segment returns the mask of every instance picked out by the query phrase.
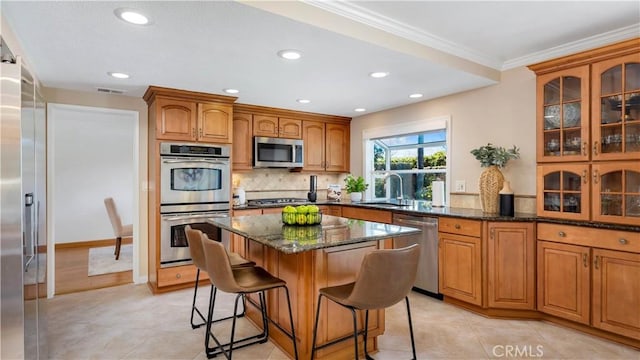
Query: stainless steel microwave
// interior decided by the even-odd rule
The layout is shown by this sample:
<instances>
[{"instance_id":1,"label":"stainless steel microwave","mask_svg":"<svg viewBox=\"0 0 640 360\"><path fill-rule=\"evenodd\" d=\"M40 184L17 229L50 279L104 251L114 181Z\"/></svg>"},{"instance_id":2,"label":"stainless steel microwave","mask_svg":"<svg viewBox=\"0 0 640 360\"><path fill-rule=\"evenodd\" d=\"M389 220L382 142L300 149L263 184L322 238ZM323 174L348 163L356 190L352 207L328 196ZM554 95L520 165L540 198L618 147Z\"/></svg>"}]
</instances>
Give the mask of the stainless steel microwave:
<instances>
[{"instance_id":1,"label":"stainless steel microwave","mask_svg":"<svg viewBox=\"0 0 640 360\"><path fill-rule=\"evenodd\" d=\"M273 167L284 168L290 168L303 167L303 140L297 139L276 138L268 137L254 137L254 148L253 164L255 168Z\"/></svg>"}]
</instances>

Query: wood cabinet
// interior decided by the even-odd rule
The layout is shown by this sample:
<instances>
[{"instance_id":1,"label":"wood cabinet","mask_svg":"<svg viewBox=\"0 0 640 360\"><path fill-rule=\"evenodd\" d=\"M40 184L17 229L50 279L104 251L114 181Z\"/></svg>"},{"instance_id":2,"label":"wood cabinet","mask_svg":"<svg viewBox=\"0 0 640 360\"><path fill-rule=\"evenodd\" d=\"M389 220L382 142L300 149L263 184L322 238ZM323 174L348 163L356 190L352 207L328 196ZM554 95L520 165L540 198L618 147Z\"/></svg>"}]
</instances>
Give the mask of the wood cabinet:
<instances>
[{"instance_id":1,"label":"wood cabinet","mask_svg":"<svg viewBox=\"0 0 640 360\"><path fill-rule=\"evenodd\" d=\"M361 220L384 223L390 224L392 221L392 213L391 211L371 209L358 207L343 206L341 211L342 217Z\"/></svg>"},{"instance_id":2,"label":"wood cabinet","mask_svg":"<svg viewBox=\"0 0 640 360\"><path fill-rule=\"evenodd\" d=\"M590 220L590 188L591 178L589 164L546 164L538 165L537 170L537 214L540 216L578 220Z\"/></svg>"},{"instance_id":3,"label":"wood cabinet","mask_svg":"<svg viewBox=\"0 0 640 360\"><path fill-rule=\"evenodd\" d=\"M553 315L585 324L589 324L590 315L589 310L590 279L589 252L588 247L542 241L538 241L538 310Z\"/></svg>"},{"instance_id":4,"label":"wood cabinet","mask_svg":"<svg viewBox=\"0 0 640 360\"><path fill-rule=\"evenodd\" d=\"M234 112L233 117L233 133L232 156L232 170L251 170L253 167L253 145L252 138L253 120L252 115L247 113L238 113Z\"/></svg>"},{"instance_id":5,"label":"wood cabinet","mask_svg":"<svg viewBox=\"0 0 640 360\"><path fill-rule=\"evenodd\" d=\"M537 75L537 111L538 215L567 219L600 221L623 224L637 224L640 220L640 201L636 194L640 191L636 185L640 180L640 171L630 162L640 163L640 37L615 44L529 66ZM618 184L618 192L611 187L602 188L602 179ZM592 190L589 199L584 195L590 186ZM602 170L607 171L608 180L602 177ZM548 163L558 163L558 167L550 167Z\"/></svg>"},{"instance_id":6,"label":"wood cabinet","mask_svg":"<svg viewBox=\"0 0 640 360\"><path fill-rule=\"evenodd\" d=\"M308 171L322 171L349 172L350 137L349 126L344 124L327 123L315 121L303 121L303 139L305 144L304 155L304 165L303 170Z\"/></svg>"},{"instance_id":7,"label":"wood cabinet","mask_svg":"<svg viewBox=\"0 0 640 360\"><path fill-rule=\"evenodd\" d=\"M439 218L439 248L438 252L439 270L439 291L444 295L482 307L482 260L481 231L481 221L452 218Z\"/></svg>"},{"instance_id":8,"label":"wood cabinet","mask_svg":"<svg viewBox=\"0 0 640 360\"><path fill-rule=\"evenodd\" d=\"M640 314L633 309L640 309L640 233L564 225L540 223L538 227L538 282L537 286L538 302L538 310L542 312L638 340L640 340Z\"/></svg>"},{"instance_id":9,"label":"wood cabinet","mask_svg":"<svg viewBox=\"0 0 640 360\"><path fill-rule=\"evenodd\" d=\"M534 310L536 289L535 274L536 249L535 226L533 222L488 222L488 229L489 236L487 242L487 306L493 308Z\"/></svg>"},{"instance_id":10,"label":"wood cabinet","mask_svg":"<svg viewBox=\"0 0 640 360\"><path fill-rule=\"evenodd\" d=\"M301 120L264 115L254 115L253 120L253 136L278 137L300 139L302 138L302 122Z\"/></svg>"},{"instance_id":11,"label":"wood cabinet","mask_svg":"<svg viewBox=\"0 0 640 360\"><path fill-rule=\"evenodd\" d=\"M157 140L222 143L230 143L232 139L232 117L233 109L232 105L236 98L227 96L208 94L150 86L143 97L149 106L149 130L155 132L154 137Z\"/></svg>"},{"instance_id":12,"label":"wood cabinet","mask_svg":"<svg viewBox=\"0 0 640 360\"><path fill-rule=\"evenodd\" d=\"M341 207L340 205L318 205L318 206L320 210L323 214L335 216L340 217L342 216L342 212Z\"/></svg>"}]
</instances>

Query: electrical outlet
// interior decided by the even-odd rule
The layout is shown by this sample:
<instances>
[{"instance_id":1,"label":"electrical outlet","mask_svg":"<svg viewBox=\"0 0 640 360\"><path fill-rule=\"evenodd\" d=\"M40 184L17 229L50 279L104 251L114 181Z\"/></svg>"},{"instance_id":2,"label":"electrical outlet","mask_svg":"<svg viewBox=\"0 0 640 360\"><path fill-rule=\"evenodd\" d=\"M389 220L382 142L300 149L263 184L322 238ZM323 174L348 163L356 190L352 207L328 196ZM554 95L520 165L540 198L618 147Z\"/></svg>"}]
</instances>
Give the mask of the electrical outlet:
<instances>
[{"instance_id":1,"label":"electrical outlet","mask_svg":"<svg viewBox=\"0 0 640 360\"><path fill-rule=\"evenodd\" d=\"M456 180L455 183L455 191L458 192L466 192L466 184L464 180Z\"/></svg>"}]
</instances>

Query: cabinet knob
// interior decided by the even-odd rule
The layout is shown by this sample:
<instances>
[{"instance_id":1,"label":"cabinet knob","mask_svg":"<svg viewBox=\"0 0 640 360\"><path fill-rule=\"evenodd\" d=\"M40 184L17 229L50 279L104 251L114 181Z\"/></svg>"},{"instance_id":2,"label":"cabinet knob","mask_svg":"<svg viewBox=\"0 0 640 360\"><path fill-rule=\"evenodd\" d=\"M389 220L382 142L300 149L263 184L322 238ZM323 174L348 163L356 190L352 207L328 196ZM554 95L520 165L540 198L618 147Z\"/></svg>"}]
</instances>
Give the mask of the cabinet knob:
<instances>
[{"instance_id":1,"label":"cabinet knob","mask_svg":"<svg viewBox=\"0 0 640 360\"><path fill-rule=\"evenodd\" d=\"M582 150L583 156L587 156L588 155L587 152L588 144L585 140L585 142L583 142Z\"/></svg>"},{"instance_id":2,"label":"cabinet knob","mask_svg":"<svg viewBox=\"0 0 640 360\"><path fill-rule=\"evenodd\" d=\"M593 155L598 155L598 141L594 141L593 148Z\"/></svg>"},{"instance_id":3,"label":"cabinet knob","mask_svg":"<svg viewBox=\"0 0 640 360\"><path fill-rule=\"evenodd\" d=\"M454 225L455 229L459 229L462 227L458 224L456 224Z\"/></svg>"},{"instance_id":4,"label":"cabinet knob","mask_svg":"<svg viewBox=\"0 0 640 360\"><path fill-rule=\"evenodd\" d=\"M588 260L587 262L588 255L584 253L583 254L582 256L583 260L583 265L584 267L588 267Z\"/></svg>"},{"instance_id":5,"label":"cabinet knob","mask_svg":"<svg viewBox=\"0 0 640 360\"><path fill-rule=\"evenodd\" d=\"M620 238L619 241L620 244L624 245L628 244L628 241L626 239L622 238Z\"/></svg>"},{"instance_id":6,"label":"cabinet knob","mask_svg":"<svg viewBox=\"0 0 640 360\"><path fill-rule=\"evenodd\" d=\"M584 170L582 176L584 184L587 184L588 182L588 174L587 170Z\"/></svg>"},{"instance_id":7,"label":"cabinet knob","mask_svg":"<svg viewBox=\"0 0 640 360\"><path fill-rule=\"evenodd\" d=\"M180 279L181 278L181 274L179 273L176 274L176 279Z\"/></svg>"},{"instance_id":8,"label":"cabinet knob","mask_svg":"<svg viewBox=\"0 0 640 360\"><path fill-rule=\"evenodd\" d=\"M562 231L559 231L558 234L559 237L566 237L566 233Z\"/></svg>"},{"instance_id":9,"label":"cabinet knob","mask_svg":"<svg viewBox=\"0 0 640 360\"><path fill-rule=\"evenodd\" d=\"M593 173L593 182L594 184L598 184L599 174L597 170L594 170Z\"/></svg>"}]
</instances>

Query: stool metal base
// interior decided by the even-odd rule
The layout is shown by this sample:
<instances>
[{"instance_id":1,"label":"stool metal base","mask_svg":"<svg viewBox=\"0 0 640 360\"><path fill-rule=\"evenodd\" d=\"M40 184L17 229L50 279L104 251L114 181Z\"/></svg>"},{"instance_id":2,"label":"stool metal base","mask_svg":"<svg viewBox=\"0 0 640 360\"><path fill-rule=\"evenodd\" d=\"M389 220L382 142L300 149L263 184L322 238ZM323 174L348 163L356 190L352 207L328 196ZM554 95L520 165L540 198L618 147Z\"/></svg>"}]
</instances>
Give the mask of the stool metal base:
<instances>
[{"instance_id":1,"label":"stool metal base","mask_svg":"<svg viewBox=\"0 0 640 360\"><path fill-rule=\"evenodd\" d=\"M196 302L199 284L200 269L197 269L194 290L193 300L192 302L190 323L193 330L194 329L199 328L207 324L207 320L205 317L197 307ZM243 303L243 308L241 313L229 316L224 318L213 320L214 323L222 321L228 320L234 317L244 317L245 313L244 302ZM201 319L201 323L194 323L194 316L197 315ZM215 286L211 285L209 299L211 299Z\"/></svg>"}]
</instances>

